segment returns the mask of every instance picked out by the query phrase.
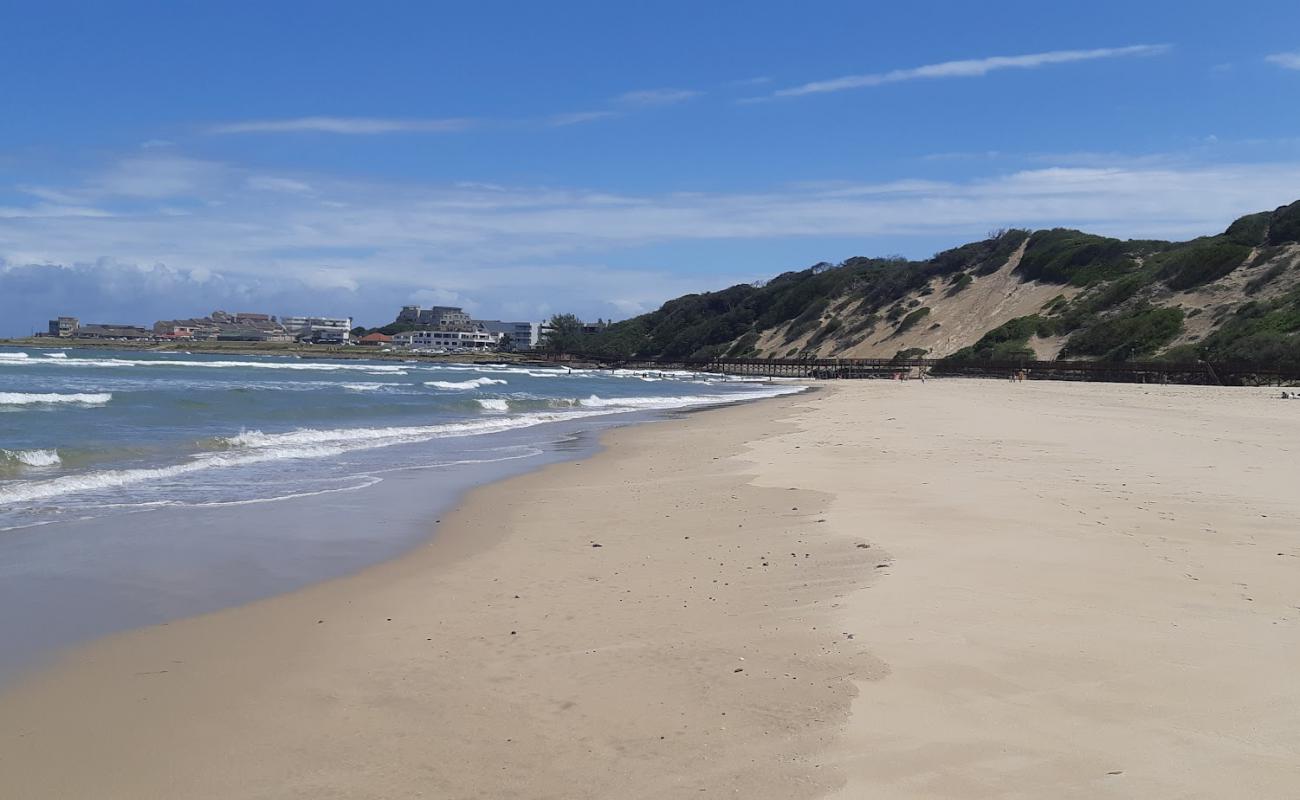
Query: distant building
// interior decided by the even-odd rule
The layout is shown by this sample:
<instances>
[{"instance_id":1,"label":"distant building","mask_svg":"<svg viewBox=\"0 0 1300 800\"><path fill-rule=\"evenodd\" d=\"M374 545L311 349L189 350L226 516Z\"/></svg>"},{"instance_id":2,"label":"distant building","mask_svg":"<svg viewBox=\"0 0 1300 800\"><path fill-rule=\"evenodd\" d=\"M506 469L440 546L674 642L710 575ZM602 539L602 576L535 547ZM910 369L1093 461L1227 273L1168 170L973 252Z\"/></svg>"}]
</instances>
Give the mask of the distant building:
<instances>
[{"instance_id":1,"label":"distant building","mask_svg":"<svg viewBox=\"0 0 1300 800\"><path fill-rule=\"evenodd\" d=\"M510 349L517 351L525 351L535 349L540 342L541 330L541 323L533 322L509 322L497 320L478 320L474 323L498 337L505 335L508 339Z\"/></svg>"},{"instance_id":2,"label":"distant building","mask_svg":"<svg viewBox=\"0 0 1300 800\"><path fill-rule=\"evenodd\" d=\"M309 317L305 316L285 316L280 318L280 323L290 336L297 340L325 344L342 344L348 342L352 325L352 318Z\"/></svg>"},{"instance_id":3,"label":"distant building","mask_svg":"<svg viewBox=\"0 0 1300 800\"><path fill-rule=\"evenodd\" d=\"M48 322L48 335L53 337L68 338L74 337L79 327L79 320L74 317L62 316Z\"/></svg>"},{"instance_id":4,"label":"distant building","mask_svg":"<svg viewBox=\"0 0 1300 800\"><path fill-rule=\"evenodd\" d=\"M417 325L421 327L438 328L449 330L465 330L472 329L470 316L462 308L446 306L435 306L428 309L422 309L418 306L410 305L403 306L395 321L399 324L410 325Z\"/></svg>"},{"instance_id":5,"label":"distant building","mask_svg":"<svg viewBox=\"0 0 1300 800\"><path fill-rule=\"evenodd\" d=\"M156 337L160 338L178 340L190 340L195 338L196 328L190 325L178 324L174 322L163 322L161 321L154 324L153 331Z\"/></svg>"},{"instance_id":6,"label":"distant building","mask_svg":"<svg viewBox=\"0 0 1300 800\"><path fill-rule=\"evenodd\" d=\"M497 348L499 337L480 328L476 330L415 330L396 334L393 338L394 344L413 349L438 349L450 351L461 350L491 350Z\"/></svg>"},{"instance_id":7,"label":"distant building","mask_svg":"<svg viewBox=\"0 0 1300 800\"><path fill-rule=\"evenodd\" d=\"M153 332L138 326L118 324L87 324L78 326L75 333L75 338L97 339L130 340L148 339L153 338Z\"/></svg>"},{"instance_id":8,"label":"distant building","mask_svg":"<svg viewBox=\"0 0 1300 800\"><path fill-rule=\"evenodd\" d=\"M377 331L365 335L358 340L358 344L364 346L381 346L393 343L395 338Z\"/></svg>"},{"instance_id":9,"label":"distant building","mask_svg":"<svg viewBox=\"0 0 1300 800\"><path fill-rule=\"evenodd\" d=\"M247 312L232 314L216 309L208 317L157 321L152 328L157 338L232 341L264 341L277 342L292 341L292 336L288 335L283 326L271 315Z\"/></svg>"}]
</instances>

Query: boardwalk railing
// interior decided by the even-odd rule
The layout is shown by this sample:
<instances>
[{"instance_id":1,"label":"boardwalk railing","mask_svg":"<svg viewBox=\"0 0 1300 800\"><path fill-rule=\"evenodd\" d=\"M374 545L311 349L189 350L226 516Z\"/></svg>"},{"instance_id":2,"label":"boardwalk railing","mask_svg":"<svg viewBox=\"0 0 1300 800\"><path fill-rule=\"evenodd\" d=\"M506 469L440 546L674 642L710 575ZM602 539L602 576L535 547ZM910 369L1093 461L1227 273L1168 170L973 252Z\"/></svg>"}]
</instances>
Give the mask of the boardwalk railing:
<instances>
[{"instance_id":1,"label":"boardwalk railing","mask_svg":"<svg viewBox=\"0 0 1300 800\"><path fill-rule=\"evenodd\" d=\"M640 370L680 369L729 375L824 379L900 378L923 375L986 377L1144 383L1165 383L1219 385L1279 385L1300 383L1300 369L1237 363L1194 362L1190 363L1008 360L886 359L784 358L763 359L741 358L687 359L616 359L578 355L552 357L552 359L595 363L601 367Z\"/></svg>"}]
</instances>

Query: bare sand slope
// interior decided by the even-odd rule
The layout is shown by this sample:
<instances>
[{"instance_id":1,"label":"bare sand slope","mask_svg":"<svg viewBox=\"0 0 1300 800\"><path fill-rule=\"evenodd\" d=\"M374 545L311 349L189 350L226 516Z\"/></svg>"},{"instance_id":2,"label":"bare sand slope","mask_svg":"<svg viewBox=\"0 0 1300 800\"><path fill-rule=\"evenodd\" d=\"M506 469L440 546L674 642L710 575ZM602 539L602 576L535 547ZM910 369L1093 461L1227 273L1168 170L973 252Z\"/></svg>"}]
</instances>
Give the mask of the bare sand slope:
<instances>
[{"instance_id":1,"label":"bare sand slope","mask_svg":"<svg viewBox=\"0 0 1300 800\"><path fill-rule=\"evenodd\" d=\"M0 796L138 798L639 798L727 796L754 798L1287 798L1300 796L1300 408L1263 390L941 380L842 384L817 394L695 414L683 420L613 432L607 453L474 492L430 546L354 577L226 612L118 636L85 647L0 697Z\"/></svg>"}]
</instances>

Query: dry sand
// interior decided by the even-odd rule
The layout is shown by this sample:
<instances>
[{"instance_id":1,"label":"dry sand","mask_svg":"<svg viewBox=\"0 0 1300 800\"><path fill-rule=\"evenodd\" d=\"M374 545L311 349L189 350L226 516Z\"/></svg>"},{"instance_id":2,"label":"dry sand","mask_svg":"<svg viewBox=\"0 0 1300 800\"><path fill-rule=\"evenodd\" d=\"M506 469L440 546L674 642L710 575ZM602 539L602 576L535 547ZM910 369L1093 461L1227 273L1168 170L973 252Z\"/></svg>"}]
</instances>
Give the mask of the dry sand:
<instances>
[{"instance_id":1,"label":"dry sand","mask_svg":"<svg viewBox=\"0 0 1300 800\"><path fill-rule=\"evenodd\" d=\"M0 696L0 796L22 798L653 798L685 796L895 798L1300 797L1300 403L1275 400L1276 391L949 380L839 384L817 394L719 410L607 434L607 452L475 491L425 548L357 575L237 609L108 638L81 648Z\"/></svg>"}]
</instances>

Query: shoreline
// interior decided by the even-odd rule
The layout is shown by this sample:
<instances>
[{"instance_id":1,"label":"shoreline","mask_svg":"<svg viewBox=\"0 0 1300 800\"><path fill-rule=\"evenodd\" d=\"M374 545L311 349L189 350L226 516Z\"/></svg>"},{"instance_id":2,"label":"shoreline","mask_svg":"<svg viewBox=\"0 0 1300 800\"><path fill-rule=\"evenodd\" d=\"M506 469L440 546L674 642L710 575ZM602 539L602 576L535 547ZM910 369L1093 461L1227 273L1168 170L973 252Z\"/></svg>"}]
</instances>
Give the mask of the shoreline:
<instances>
[{"instance_id":1,"label":"shoreline","mask_svg":"<svg viewBox=\"0 0 1300 800\"><path fill-rule=\"evenodd\" d=\"M155 794L195 797L259 796L253 786L280 785L284 775L254 773L265 752L298 742L276 758L300 759L303 737L316 738L320 715L333 716L335 702L347 698L348 716L373 714L371 736L399 749L416 731L437 741L436 757L420 748L405 753L419 775L460 760L479 765L476 772L441 776L442 791L460 797L482 785L484 760L527 761L527 776L512 775L496 786L508 797L516 780L536 786L538 774L550 773L557 789L570 786L593 751L572 735L591 714L604 716L662 672L645 664L615 690L569 673L617 669L626 657L656 658L642 643L609 640L610 631L581 617L597 613L590 594L600 595L624 627L644 615L608 583L659 609L651 619L683 615L693 630L705 615L719 639L755 604L765 585L758 554L731 563L726 586L702 586L675 567L659 577L647 573L644 552L613 570L609 557L638 534L589 520L601 533L591 533L546 498L571 469L608 475L645 456L644 448L662 435L719 437L739 453L744 435L714 422L721 415L750 417L757 425L810 398L804 394L683 413L674 418L606 430L598 453L472 489L441 522L437 536L406 554L349 576L234 608L115 635L73 649L65 658L0 692L1 739L0 774L10 774L19 796L94 795L130 797ZM703 652L683 657L690 669L666 676L663 697L691 696L691 703L661 707L643 694L636 718L602 720L657 753L616 780L602 775L571 796L608 796L624 780L640 784L663 779L661 760L724 745L722 732L750 724L780 735L774 757L796 740L811 754L840 717L793 726L744 709L745 701L723 696L692 674L702 657L739 692L750 679L774 683L774 705L797 711L809 694L834 696L845 714L851 685L801 657L768 655L791 660L779 675L754 660L754 643L738 641L723 655L714 643L694 642ZM414 796L415 787L392 779L377 762L367 774L333 773L334 764L356 759L343 751L328 758L311 755L309 771L329 770L276 796L314 796L332 791L351 796ZM398 736L380 698L393 686L373 687L374 657L390 665L416 659L439 672L419 676L434 683L418 693L432 705ZM521 721L513 698L499 695L492 683L512 680L507 649L531 640L529 683L556 681L550 691L558 719ZM773 517L749 523L750 530L784 538L783 504L804 508L784 515L802 521L827 499L806 491L747 490L742 474L728 470L708 488L770 497L745 504L755 510L768 505ZM819 796L834 785L832 769L820 781L785 764L774 769L749 769L737 779L753 793L782 786L782 796ZM258 727L311 717L255 746L238 743L242 716L267 707L280 709ZM707 531L662 543L681 562L714 560L701 550ZM132 718L139 733L111 744L85 723ZM238 749L241 777L232 784L204 752ZM572 573L586 599L573 597L556 575L529 576L534 560ZM784 650L803 635L758 626L743 630ZM73 752L81 766L78 776L40 768L43 757ZM531 543L516 524L550 508L542 539ZM468 662L495 675L469 692L457 683ZM536 594L567 609L563 618L528 603ZM453 760L445 754L452 733L473 743ZM555 534L569 539L574 561L557 561ZM851 564L876 556L870 551L834 547ZM430 605L478 598L447 615ZM803 672L805 683L792 692L786 685L792 668ZM555 660L570 662L560 677L540 665ZM696 453L700 469L715 462L712 448ZM668 508L681 504L676 486L661 499ZM438 719L464 719L463 729L444 730ZM330 752L332 741L315 741L310 752ZM593 690L605 696L601 704L581 697ZM157 759L163 751L172 766L160 771ZM605 741L611 759L624 746ZM744 589L746 601L720 597ZM511 576L511 589L491 587ZM659 469L676 467L676 452ZM511 558L502 550L532 549ZM422 603L412 620L411 600Z\"/></svg>"},{"instance_id":2,"label":"shoreline","mask_svg":"<svg viewBox=\"0 0 1300 800\"><path fill-rule=\"evenodd\" d=\"M1300 689L1291 673L1300 659L1300 501L1291 482L1300 419L1267 390L1113 384L870 381L606 431L601 452L470 491L430 544L355 575L241 607L113 637L84 647L0 698L0 785L17 797L661 797L721 791L752 798L1283 797L1300 792Z\"/></svg>"}]
</instances>

